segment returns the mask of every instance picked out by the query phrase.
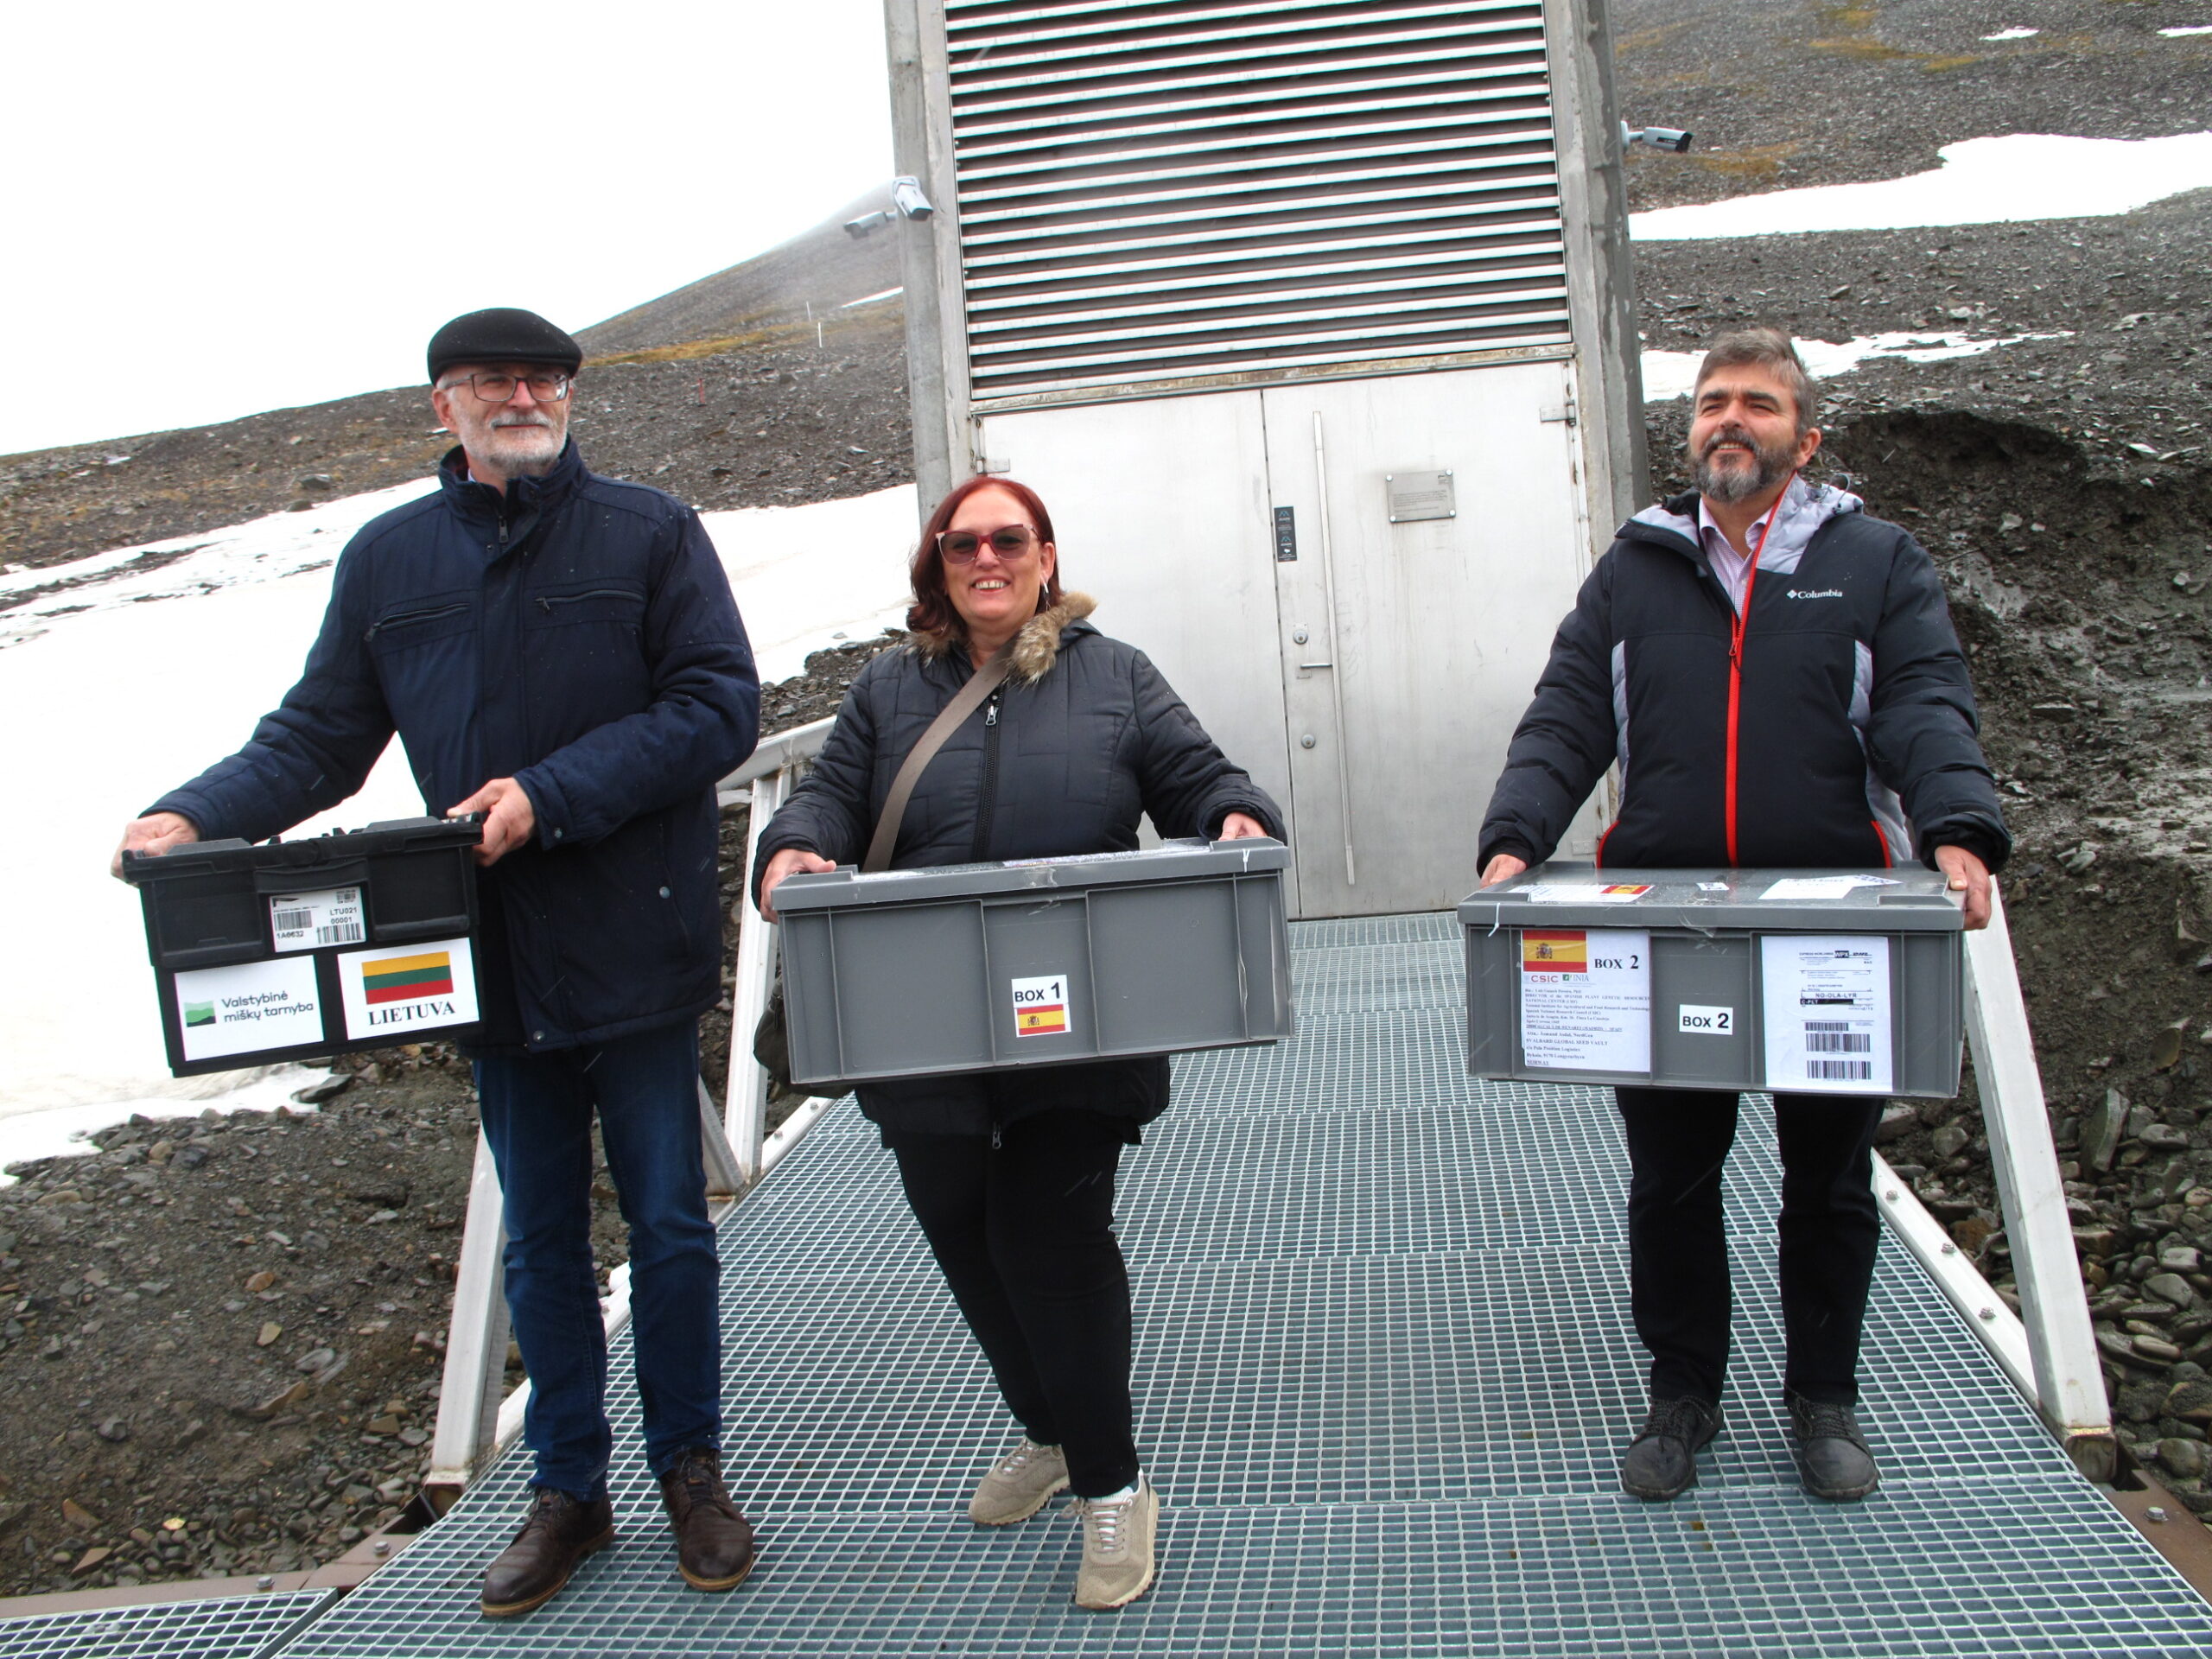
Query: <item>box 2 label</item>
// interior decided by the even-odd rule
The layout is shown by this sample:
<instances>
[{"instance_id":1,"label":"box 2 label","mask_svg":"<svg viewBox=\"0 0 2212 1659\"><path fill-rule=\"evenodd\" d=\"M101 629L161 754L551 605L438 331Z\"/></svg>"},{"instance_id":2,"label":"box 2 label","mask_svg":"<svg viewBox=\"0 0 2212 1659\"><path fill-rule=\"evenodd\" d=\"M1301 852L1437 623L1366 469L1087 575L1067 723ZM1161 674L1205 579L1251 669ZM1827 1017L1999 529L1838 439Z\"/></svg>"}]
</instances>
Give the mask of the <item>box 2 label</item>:
<instances>
[{"instance_id":1,"label":"box 2 label","mask_svg":"<svg viewBox=\"0 0 2212 1659\"><path fill-rule=\"evenodd\" d=\"M313 957L295 958L181 972L173 980L184 1060L194 1062L321 1041L327 1036Z\"/></svg>"},{"instance_id":2,"label":"box 2 label","mask_svg":"<svg viewBox=\"0 0 2212 1659\"><path fill-rule=\"evenodd\" d=\"M1731 1007L1689 1005L1678 1005L1677 1030L1684 1034L1701 1034L1731 1037L1736 1034L1735 1010Z\"/></svg>"},{"instance_id":3,"label":"box 2 label","mask_svg":"<svg viewBox=\"0 0 2212 1659\"><path fill-rule=\"evenodd\" d=\"M337 959L349 1039L382 1038L403 1042L416 1033L476 1022L480 1017L470 939L464 938L340 954Z\"/></svg>"},{"instance_id":4,"label":"box 2 label","mask_svg":"<svg viewBox=\"0 0 2212 1659\"><path fill-rule=\"evenodd\" d=\"M1067 1034L1071 1028L1071 1002L1067 979L1065 975L1013 979L1010 982L1016 1037L1024 1038Z\"/></svg>"}]
</instances>

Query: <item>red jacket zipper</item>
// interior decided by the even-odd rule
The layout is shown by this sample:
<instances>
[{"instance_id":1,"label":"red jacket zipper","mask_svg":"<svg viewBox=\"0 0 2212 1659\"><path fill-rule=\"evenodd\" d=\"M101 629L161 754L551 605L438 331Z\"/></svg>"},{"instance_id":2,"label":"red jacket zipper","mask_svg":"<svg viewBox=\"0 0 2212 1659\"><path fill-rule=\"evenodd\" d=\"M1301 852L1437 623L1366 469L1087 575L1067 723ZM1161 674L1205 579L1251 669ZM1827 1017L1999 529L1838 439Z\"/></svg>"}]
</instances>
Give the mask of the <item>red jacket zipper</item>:
<instances>
[{"instance_id":1,"label":"red jacket zipper","mask_svg":"<svg viewBox=\"0 0 2212 1659\"><path fill-rule=\"evenodd\" d=\"M1755 546L1751 550L1743 602L1732 619L1730 670L1726 748L1725 803L1726 846L1730 866L1738 865L1738 732L1744 639L1763 550L1797 474L1793 470L1770 509Z\"/></svg>"}]
</instances>

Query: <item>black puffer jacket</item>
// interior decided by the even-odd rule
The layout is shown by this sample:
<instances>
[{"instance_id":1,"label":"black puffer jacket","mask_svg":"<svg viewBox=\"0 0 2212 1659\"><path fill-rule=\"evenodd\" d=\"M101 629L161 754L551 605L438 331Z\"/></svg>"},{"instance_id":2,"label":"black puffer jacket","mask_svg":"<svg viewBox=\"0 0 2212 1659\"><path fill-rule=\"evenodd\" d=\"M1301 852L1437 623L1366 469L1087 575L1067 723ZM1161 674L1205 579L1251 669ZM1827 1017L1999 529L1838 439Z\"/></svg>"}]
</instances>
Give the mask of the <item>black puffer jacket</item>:
<instances>
[{"instance_id":1,"label":"black puffer jacket","mask_svg":"<svg viewBox=\"0 0 2212 1659\"><path fill-rule=\"evenodd\" d=\"M1138 818L1147 813L1163 837L1216 835L1229 813L1244 811L1280 838L1284 832L1277 805L1221 753L1147 657L1084 621L1093 604L1073 593L1024 626L1008 681L946 741L920 778L905 813L890 861L893 869L1128 850L1138 845ZM974 671L964 650L921 647L878 656L853 683L814 768L762 834L752 880L754 899L768 859L783 849L805 849L842 864L860 861L899 766ZM887 1133L982 1134L1042 1109L1085 1108L1141 1124L1166 1107L1168 1068L1163 1058L935 1077L861 1086L861 1106Z\"/></svg>"},{"instance_id":2,"label":"black puffer jacket","mask_svg":"<svg viewBox=\"0 0 2212 1659\"><path fill-rule=\"evenodd\" d=\"M1512 742L1481 830L1480 864L1503 851L1537 862L1551 855L1573 814L1611 762L1623 769L1620 815L1599 847L1599 862L1618 868L1709 866L1882 867L1957 843L1999 868L2011 847L1978 734L1973 690L1932 560L1905 530L1859 512L1856 497L1796 484L1788 511L1820 519L1799 555L1759 564L1738 646L1733 606L1696 541L1696 495L1684 495L1630 519L1583 586Z\"/></svg>"}]
</instances>

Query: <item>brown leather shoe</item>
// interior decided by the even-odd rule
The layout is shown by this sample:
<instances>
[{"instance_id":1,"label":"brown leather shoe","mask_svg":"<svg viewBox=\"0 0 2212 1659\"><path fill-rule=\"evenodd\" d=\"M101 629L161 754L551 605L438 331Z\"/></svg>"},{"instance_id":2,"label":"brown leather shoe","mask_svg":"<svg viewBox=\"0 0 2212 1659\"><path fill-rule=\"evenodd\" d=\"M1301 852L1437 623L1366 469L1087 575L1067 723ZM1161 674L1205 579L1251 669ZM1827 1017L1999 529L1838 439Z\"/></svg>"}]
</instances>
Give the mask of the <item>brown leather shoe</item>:
<instances>
[{"instance_id":1,"label":"brown leather shoe","mask_svg":"<svg viewBox=\"0 0 2212 1659\"><path fill-rule=\"evenodd\" d=\"M680 1572L687 1582L702 1591L720 1592L733 1588L747 1576L756 1559L752 1529L727 1492L719 1469L719 1454L710 1447L695 1446L686 1451L680 1463L660 1480L662 1496L677 1539Z\"/></svg>"},{"instance_id":2,"label":"brown leather shoe","mask_svg":"<svg viewBox=\"0 0 2212 1659\"><path fill-rule=\"evenodd\" d=\"M549 1600L564 1586L582 1559L613 1541L612 1509L607 1497L585 1503L558 1490L541 1488L536 1489L531 1510L519 1534L488 1568L480 1602L481 1611L488 1618L509 1618L530 1612Z\"/></svg>"}]
</instances>

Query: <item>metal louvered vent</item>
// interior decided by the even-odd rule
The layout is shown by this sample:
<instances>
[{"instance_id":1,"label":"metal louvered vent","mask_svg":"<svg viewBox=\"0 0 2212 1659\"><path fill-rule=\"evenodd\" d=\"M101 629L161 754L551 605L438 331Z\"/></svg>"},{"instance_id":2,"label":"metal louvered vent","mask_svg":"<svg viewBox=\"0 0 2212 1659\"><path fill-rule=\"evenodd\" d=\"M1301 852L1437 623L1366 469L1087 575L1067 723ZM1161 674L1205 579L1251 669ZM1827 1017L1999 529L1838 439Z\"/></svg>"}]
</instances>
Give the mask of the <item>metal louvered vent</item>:
<instances>
[{"instance_id":1,"label":"metal louvered vent","mask_svg":"<svg viewBox=\"0 0 2212 1659\"><path fill-rule=\"evenodd\" d=\"M978 404L1303 370L1567 343L1569 328L1557 166L1541 0L946 0L947 42L972 395Z\"/></svg>"}]
</instances>

